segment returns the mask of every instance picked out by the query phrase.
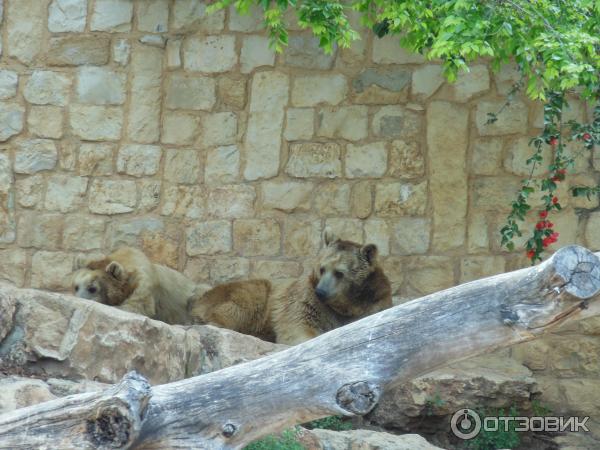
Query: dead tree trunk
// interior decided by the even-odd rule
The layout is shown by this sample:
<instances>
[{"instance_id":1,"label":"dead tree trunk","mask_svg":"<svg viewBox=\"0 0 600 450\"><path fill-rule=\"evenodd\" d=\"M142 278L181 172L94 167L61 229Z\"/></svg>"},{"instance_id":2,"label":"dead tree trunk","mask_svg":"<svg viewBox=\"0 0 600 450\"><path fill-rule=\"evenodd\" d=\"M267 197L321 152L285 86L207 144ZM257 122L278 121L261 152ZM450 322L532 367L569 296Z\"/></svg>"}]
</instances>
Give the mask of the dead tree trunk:
<instances>
[{"instance_id":1,"label":"dead tree trunk","mask_svg":"<svg viewBox=\"0 0 600 450\"><path fill-rule=\"evenodd\" d=\"M600 261L594 254L580 247L573 246L562 249L542 265L469 283L424 297L369 317L321 336L303 344L264 358L201 376L151 388L136 375L128 375L123 382L105 393L77 395L26 408L0 416L0 449L60 448L65 449L167 449L229 449L238 448L264 435L294 424L333 414L356 415L366 414L375 406L382 392L389 383L407 380L452 362L537 337L550 327L574 315L591 304L599 303L600 277Z\"/></svg>"}]
</instances>

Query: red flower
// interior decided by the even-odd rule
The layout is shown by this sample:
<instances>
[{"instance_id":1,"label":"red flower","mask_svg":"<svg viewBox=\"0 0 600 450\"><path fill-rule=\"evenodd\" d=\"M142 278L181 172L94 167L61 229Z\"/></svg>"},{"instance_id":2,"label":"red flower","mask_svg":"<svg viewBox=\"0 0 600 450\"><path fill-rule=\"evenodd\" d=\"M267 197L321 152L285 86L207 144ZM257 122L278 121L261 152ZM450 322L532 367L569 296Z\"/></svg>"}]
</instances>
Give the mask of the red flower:
<instances>
[{"instance_id":1,"label":"red flower","mask_svg":"<svg viewBox=\"0 0 600 450\"><path fill-rule=\"evenodd\" d=\"M556 182L561 181L561 178L559 176L555 176L551 178L551 181Z\"/></svg>"},{"instance_id":2,"label":"red flower","mask_svg":"<svg viewBox=\"0 0 600 450\"><path fill-rule=\"evenodd\" d=\"M548 211L543 211L539 213L540 218L545 219L547 217L548 213Z\"/></svg>"},{"instance_id":3,"label":"red flower","mask_svg":"<svg viewBox=\"0 0 600 450\"><path fill-rule=\"evenodd\" d=\"M554 196L552 199L552 203L555 204L557 204L559 200L558 201L558 197Z\"/></svg>"},{"instance_id":4,"label":"red flower","mask_svg":"<svg viewBox=\"0 0 600 450\"><path fill-rule=\"evenodd\" d=\"M541 230L544 228L545 228L546 225L544 221L541 221L536 224L536 229Z\"/></svg>"},{"instance_id":5,"label":"red flower","mask_svg":"<svg viewBox=\"0 0 600 450\"><path fill-rule=\"evenodd\" d=\"M555 225L551 222L547 221L546 223L546 227L549 228L551 228Z\"/></svg>"},{"instance_id":6,"label":"red flower","mask_svg":"<svg viewBox=\"0 0 600 450\"><path fill-rule=\"evenodd\" d=\"M560 175L565 175L566 173L566 169L564 168L560 168L562 169L557 170L557 173Z\"/></svg>"},{"instance_id":7,"label":"red flower","mask_svg":"<svg viewBox=\"0 0 600 450\"><path fill-rule=\"evenodd\" d=\"M533 250L529 250L527 253L527 258L533 260L533 259L535 256L535 251Z\"/></svg>"},{"instance_id":8,"label":"red flower","mask_svg":"<svg viewBox=\"0 0 600 450\"><path fill-rule=\"evenodd\" d=\"M549 141L549 144L552 146L554 146L558 144L558 139L556 137L552 137Z\"/></svg>"},{"instance_id":9,"label":"red flower","mask_svg":"<svg viewBox=\"0 0 600 450\"><path fill-rule=\"evenodd\" d=\"M588 133L584 133L582 137L583 137L584 140L591 140L591 135Z\"/></svg>"}]
</instances>

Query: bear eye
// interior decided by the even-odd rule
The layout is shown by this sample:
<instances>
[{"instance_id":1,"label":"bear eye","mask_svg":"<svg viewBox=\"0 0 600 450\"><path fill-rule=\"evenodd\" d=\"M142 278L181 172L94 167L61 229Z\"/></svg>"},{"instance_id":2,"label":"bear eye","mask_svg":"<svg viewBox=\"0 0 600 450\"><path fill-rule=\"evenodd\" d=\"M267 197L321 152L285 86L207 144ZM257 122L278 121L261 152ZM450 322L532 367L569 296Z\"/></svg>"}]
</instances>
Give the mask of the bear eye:
<instances>
[{"instance_id":1,"label":"bear eye","mask_svg":"<svg viewBox=\"0 0 600 450\"><path fill-rule=\"evenodd\" d=\"M343 273L339 271L335 271L334 274L335 278L340 279L341 279L345 276L344 275Z\"/></svg>"},{"instance_id":2,"label":"bear eye","mask_svg":"<svg viewBox=\"0 0 600 450\"><path fill-rule=\"evenodd\" d=\"M320 269L320 275L323 275L325 271L325 269L326 268L322 267Z\"/></svg>"},{"instance_id":3,"label":"bear eye","mask_svg":"<svg viewBox=\"0 0 600 450\"><path fill-rule=\"evenodd\" d=\"M96 292L97 291L96 287L92 286L88 287L88 292L92 294Z\"/></svg>"}]
</instances>

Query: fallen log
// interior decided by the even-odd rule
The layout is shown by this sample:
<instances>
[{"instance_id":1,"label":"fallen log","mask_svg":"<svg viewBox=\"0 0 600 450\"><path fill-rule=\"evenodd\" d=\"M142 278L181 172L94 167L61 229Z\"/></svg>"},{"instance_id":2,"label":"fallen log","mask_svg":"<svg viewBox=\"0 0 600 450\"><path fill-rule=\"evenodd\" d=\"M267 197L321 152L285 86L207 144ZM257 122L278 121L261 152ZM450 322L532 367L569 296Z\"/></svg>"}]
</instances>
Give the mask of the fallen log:
<instances>
[{"instance_id":1,"label":"fallen log","mask_svg":"<svg viewBox=\"0 0 600 450\"><path fill-rule=\"evenodd\" d=\"M450 363L502 347L536 338L553 326L579 315L591 305L587 313L600 313L600 259L585 248L572 246L561 249L545 262L537 266L468 283L409 302L332 331L308 342L264 358L204 375L151 388L143 378L133 373L126 376L120 384L102 393L76 395L18 410L0 416L0 449L60 448L65 449L236 449L266 434L278 431L291 425L334 414L365 415L376 405L384 389L392 383L405 381Z\"/></svg>"}]
</instances>

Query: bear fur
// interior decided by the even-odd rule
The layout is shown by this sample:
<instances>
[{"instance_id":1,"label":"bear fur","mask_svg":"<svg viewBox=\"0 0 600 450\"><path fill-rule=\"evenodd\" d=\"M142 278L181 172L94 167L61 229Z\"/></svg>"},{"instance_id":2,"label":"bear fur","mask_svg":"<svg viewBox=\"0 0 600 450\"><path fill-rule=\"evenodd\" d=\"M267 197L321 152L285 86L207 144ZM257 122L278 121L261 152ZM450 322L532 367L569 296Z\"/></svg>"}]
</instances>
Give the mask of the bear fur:
<instances>
[{"instance_id":1,"label":"bear fur","mask_svg":"<svg viewBox=\"0 0 600 450\"><path fill-rule=\"evenodd\" d=\"M273 287L269 281L261 279L253 280L235 281L219 285L205 292L198 300L190 302L190 316L195 324L207 324L229 329L245 334L255 336L267 341L275 341L275 337L270 323L268 301Z\"/></svg>"},{"instance_id":2,"label":"bear fur","mask_svg":"<svg viewBox=\"0 0 600 450\"><path fill-rule=\"evenodd\" d=\"M313 338L321 334L392 306L391 285L377 261L377 247L372 244L362 245L349 241L341 240L326 229L324 236L325 247L318 256L316 266L308 278L295 281L288 287L278 292L270 287L265 280L229 283L217 287L196 298L191 305L192 320L196 323L209 323L259 337L274 336L277 343L294 345Z\"/></svg>"},{"instance_id":3,"label":"bear fur","mask_svg":"<svg viewBox=\"0 0 600 450\"><path fill-rule=\"evenodd\" d=\"M78 297L92 300L172 324L189 324L188 302L193 296L210 288L196 284L180 273L165 266L152 263L144 253L132 247L122 247L107 256L92 259L78 258L75 263L72 284L74 294Z\"/></svg>"}]
</instances>

